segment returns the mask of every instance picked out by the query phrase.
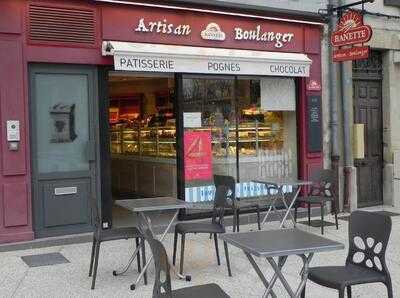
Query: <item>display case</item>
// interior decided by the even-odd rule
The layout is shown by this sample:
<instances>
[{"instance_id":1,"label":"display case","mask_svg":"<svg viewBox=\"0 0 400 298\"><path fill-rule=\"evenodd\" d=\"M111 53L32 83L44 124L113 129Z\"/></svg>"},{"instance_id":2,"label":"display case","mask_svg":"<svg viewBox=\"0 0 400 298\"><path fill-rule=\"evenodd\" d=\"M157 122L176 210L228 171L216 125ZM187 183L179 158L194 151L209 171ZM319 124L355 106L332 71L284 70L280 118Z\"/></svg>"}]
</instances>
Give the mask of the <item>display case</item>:
<instances>
[{"instance_id":1,"label":"display case","mask_svg":"<svg viewBox=\"0 0 400 298\"><path fill-rule=\"evenodd\" d=\"M241 123L236 133L236 126L229 126L221 128L217 127L206 127L190 129L193 131L211 131L212 141L212 151L214 157L235 157L238 144L240 156L258 156L260 150L280 150L283 146L284 139L282 126L274 124L266 124L255 121ZM127 154L143 156L168 157L172 157L176 156L176 132L175 127L171 126L158 127L134 128L115 128L111 130L111 152L115 154ZM238 142L236 142L236 136L238 133Z\"/></svg>"},{"instance_id":2,"label":"display case","mask_svg":"<svg viewBox=\"0 0 400 298\"><path fill-rule=\"evenodd\" d=\"M157 126L155 127L147 127L143 128L139 127L135 128L112 128L110 135L111 140L110 145L111 153L118 154L127 154L143 156L168 157L172 157L176 156L176 131L174 126L166 126L162 127Z\"/></svg>"}]
</instances>

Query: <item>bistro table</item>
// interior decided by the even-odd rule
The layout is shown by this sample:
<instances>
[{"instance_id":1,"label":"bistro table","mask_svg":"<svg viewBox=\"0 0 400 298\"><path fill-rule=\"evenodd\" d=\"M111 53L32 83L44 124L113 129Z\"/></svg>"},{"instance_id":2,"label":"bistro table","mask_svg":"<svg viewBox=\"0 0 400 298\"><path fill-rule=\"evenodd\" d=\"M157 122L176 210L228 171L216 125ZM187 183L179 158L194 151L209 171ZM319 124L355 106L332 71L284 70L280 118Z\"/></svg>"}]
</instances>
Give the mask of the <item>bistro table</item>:
<instances>
[{"instance_id":1,"label":"bistro table","mask_svg":"<svg viewBox=\"0 0 400 298\"><path fill-rule=\"evenodd\" d=\"M305 232L295 228L293 229L284 229L263 231L223 234L219 237L230 244L243 250L254 269L264 285L266 289L263 297L270 295L275 298L277 297L273 290L273 287L279 278L290 297L300 297L302 291L307 281L309 264L314 254L318 252L330 251L344 249L344 245L338 242L327 239L320 236ZM303 260L303 267L301 271L301 281L298 286L297 289L293 290L284 276L283 277L282 269L289 255L297 255ZM259 257L266 258L267 262L271 265L275 273L269 282L268 281L255 261L253 255ZM278 257L278 262L274 261L274 257Z\"/></svg>"},{"instance_id":2,"label":"bistro table","mask_svg":"<svg viewBox=\"0 0 400 298\"><path fill-rule=\"evenodd\" d=\"M126 200L119 200L114 203L120 206L133 212L139 214L139 229L148 229L153 235L155 237L151 220L149 216L149 212L171 210L175 210L175 212L169 223L163 233L159 239L162 242L179 214L179 210L182 209L187 208L188 204L181 200L170 197L156 197L154 198L149 198ZM152 255L146 263L143 269L140 273L135 282L130 286L131 290L134 290L146 271L152 259ZM125 267L121 272L114 271L113 274L118 275L125 273L128 269L136 257L139 247L137 247L128 263ZM178 277L183 279L190 280L190 276L183 276L177 273Z\"/></svg>"},{"instance_id":3,"label":"bistro table","mask_svg":"<svg viewBox=\"0 0 400 298\"><path fill-rule=\"evenodd\" d=\"M254 182L266 185L268 187L274 187L278 191L277 195L272 198L271 204L261 224L264 225L269 215L272 210L276 211L276 207L275 205L279 197L284 205L286 211L282 219L280 224L280 228L282 228L288 216L290 215L292 221L294 226L296 226L296 221L291 213L291 209L294 205L301 190L303 186L313 185L312 181L297 180L289 178L267 178L264 180L254 180ZM291 193L292 197L291 201L288 206L286 199L287 199L286 191L283 189L290 187L297 187L297 189L292 195Z\"/></svg>"}]
</instances>

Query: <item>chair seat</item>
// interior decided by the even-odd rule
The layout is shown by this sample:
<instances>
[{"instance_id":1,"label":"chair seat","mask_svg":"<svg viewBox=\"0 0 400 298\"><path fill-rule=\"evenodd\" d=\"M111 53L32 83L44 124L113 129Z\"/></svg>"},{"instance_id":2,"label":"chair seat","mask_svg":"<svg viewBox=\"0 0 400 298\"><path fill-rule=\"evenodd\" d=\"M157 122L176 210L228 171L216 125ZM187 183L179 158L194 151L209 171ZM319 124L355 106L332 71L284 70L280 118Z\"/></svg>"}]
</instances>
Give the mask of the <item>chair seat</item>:
<instances>
[{"instance_id":1,"label":"chair seat","mask_svg":"<svg viewBox=\"0 0 400 298\"><path fill-rule=\"evenodd\" d=\"M211 283L212 284L208 284L195 286L183 288L172 291L172 297L177 298L189 298L187 297L194 298L229 298L230 296L223 291L217 284ZM167 297L164 293L161 297Z\"/></svg>"},{"instance_id":2,"label":"chair seat","mask_svg":"<svg viewBox=\"0 0 400 298\"><path fill-rule=\"evenodd\" d=\"M225 231L224 227L218 224L210 223L180 223L175 226L175 231L178 233L225 233Z\"/></svg>"},{"instance_id":3,"label":"chair seat","mask_svg":"<svg viewBox=\"0 0 400 298\"><path fill-rule=\"evenodd\" d=\"M350 264L346 266L334 266L314 267L309 269L309 274L308 279L316 283L327 287L336 289L340 289L349 285L362 284L367 283L380 282L384 282L385 278L383 274L374 270L370 269L364 268L360 266Z\"/></svg>"},{"instance_id":4,"label":"chair seat","mask_svg":"<svg viewBox=\"0 0 400 298\"><path fill-rule=\"evenodd\" d=\"M122 239L126 239L142 237L142 235L138 229L139 228L133 227L126 227L122 228L114 228L106 230L101 230L100 237L99 241L109 241Z\"/></svg>"},{"instance_id":5,"label":"chair seat","mask_svg":"<svg viewBox=\"0 0 400 298\"><path fill-rule=\"evenodd\" d=\"M319 204L327 202L333 201L333 197L321 196L307 196L305 197L301 197L297 199L298 202L305 203L315 204Z\"/></svg>"}]
</instances>

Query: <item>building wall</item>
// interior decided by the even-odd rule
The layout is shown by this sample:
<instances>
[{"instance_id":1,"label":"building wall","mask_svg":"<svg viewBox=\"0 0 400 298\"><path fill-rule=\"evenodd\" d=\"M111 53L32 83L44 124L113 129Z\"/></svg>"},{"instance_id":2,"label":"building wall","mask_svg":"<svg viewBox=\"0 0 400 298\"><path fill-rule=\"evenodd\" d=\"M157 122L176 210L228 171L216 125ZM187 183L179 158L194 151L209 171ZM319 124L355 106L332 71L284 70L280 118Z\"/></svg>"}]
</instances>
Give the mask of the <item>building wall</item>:
<instances>
[{"instance_id":1,"label":"building wall","mask_svg":"<svg viewBox=\"0 0 400 298\"><path fill-rule=\"evenodd\" d=\"M364 22L373 28L373 34L369 44L372 49L381 50L383 59L383 76L382 89L383 111L383 156L384 160L383 179L383 198L384 204L391 205L400 206L400 180L394 178L399 178L400 173L394 174L394 155L400 153L400 119L399 115L400 111L399 97L400 91L400 61L395 62L395 58L400 52L400 7L386 6L383 0L378 0L373 3L364 4L367 12L384 14L398 17L394 18L371 15L367 13L364 18ZM348 90L347 98L352 102L352 90ZM347 76L351 79L351 68L347 68ZM354 1L342 1L345 3L350 3ZM396 165L398 169L400 165Z\"/></svg>"},{"instance_id":2,"label":"building wall","mask_svg":"<svg viewBox=\"0 0 400 298\"><path fill-rule=\"evenodd\" d=\"M72 0L68 1L34 0L1 0L0 5L1 16L0 21L0 136L1 143L0 150L0 243L34 239L33 229L31 183L31 173L29 101L28 74L28 63L57 63L97 65L109 65L113 60L101 56L101 42L104 36L102 30L104 23L101 17L104 6L111 7L101 2ZM54 5L70 5L76 8L90 8L95 11L96 25L96 35L93 45L86 47L47 43L39 44L28 40L28 8L30 3L36 3ZM321 91L312 91L306 90L306 79L301 79L301 88L300 92L302 100L300 105L299 134L301 139L299 143L300 169L300 177L307 178L313 169L321 167L321 159L322 153L309 153L306 144L307 135L306 120L306 108L305 100L307 95L319 95ZM312 78L321 82L320 30L319 26L303 25L307 43L301 42L301 49L314 61L311 71ZM21 139L18 151L10 151L6 139L6 120L20 120ZM287 1L295 3L296 7L300 8L300 1ZM327 100L324 94L322 105L324 107ZM324 136L324 151L328 145ZM325 133L327 120L323 120L325 124ZM323 84L322 90L326 89Z\"/></svg>"}]
</instances>

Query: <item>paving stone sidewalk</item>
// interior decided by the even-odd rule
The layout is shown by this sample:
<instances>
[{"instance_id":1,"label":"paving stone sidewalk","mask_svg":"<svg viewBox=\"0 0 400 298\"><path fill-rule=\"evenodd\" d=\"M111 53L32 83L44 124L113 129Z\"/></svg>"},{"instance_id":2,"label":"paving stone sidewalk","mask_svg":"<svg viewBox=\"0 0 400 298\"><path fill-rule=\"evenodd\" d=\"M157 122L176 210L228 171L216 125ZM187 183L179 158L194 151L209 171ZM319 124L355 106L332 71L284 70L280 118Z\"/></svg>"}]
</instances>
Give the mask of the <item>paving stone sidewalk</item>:
<instances>
[{"instance_id":1,"label":"paving stone sidewalk","mask_svg":"<svg viewBox=\"0 0 400 298\"><path fill-rule=\"evenodd\" d=\"M129 286L138 276L134 266L124 276L114 277L112 271L123 266L129 258L134 245L132 240L122 240L102 244L96 289L90 291L91 279L88 275L91 247L91 243L75 244L36 249L0 253L0 297L151 297L154 278L154 266L150 265L149 278L149 285L145 286L141 284L136 291L130 291ZM188 235L186 242L185 265L185 273L192 274L192 282L187 282L172 278L172 287L176 288L211 282L217 283L232 297L262 297L265 289L242 251L230 246L230 254L233 277L228 277L222 246L220 244L221 266L217 266L213 240L209 239L208 235ZM392 217L393 229L388 250L387 259L388 266L391 273L394 290L394 297L400 297L400 216ZM30 255L60 252L69 262L50 266L28 267L21 257ZM347 249L340 251L316 254L311 265L335 265L344 263L347 253ZM372 284L353 287L353 297L387 297L386 288L380 284ZM299 271L301 267L301 260L296 257L290 257L283 271L291 284L297 284L299 280ZM334 226L325 227L325 237L347 244L347 237L348 221L340 220L340 228L338 232ZM307 285L307 297L338 297L336 291L321 287L310 282ZM264 271L272 275L272 270L264 259L256 259ZM171 258L172 250L172 234L168 234L165 242L167 251ZM278 282L275 291L279 297L288 297L282 285ZM318 234L321 229L299 224L298 228ZM278 228L278 223L269 223L264 229ZM256 225L243 226L242 230L256 230ZM384 208L388 211L400 212L392 208ZM327 216L326 220L333 221L333 216ZM151 253L148 247L147 252Z\"/></svg>"}]
</instances>

